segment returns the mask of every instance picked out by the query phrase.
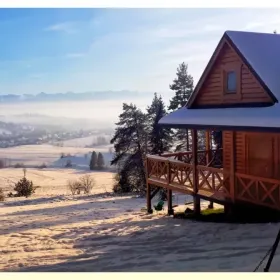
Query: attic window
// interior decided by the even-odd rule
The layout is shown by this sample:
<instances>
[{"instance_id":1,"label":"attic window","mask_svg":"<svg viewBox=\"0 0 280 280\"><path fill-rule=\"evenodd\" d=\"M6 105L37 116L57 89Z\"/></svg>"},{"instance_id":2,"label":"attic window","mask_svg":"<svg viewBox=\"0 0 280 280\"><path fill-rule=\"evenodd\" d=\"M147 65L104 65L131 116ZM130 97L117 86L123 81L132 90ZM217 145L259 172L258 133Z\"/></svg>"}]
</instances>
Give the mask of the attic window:
<instances>
[{"instance_id":1,"label":"attic window","mask_svg":"<svg viewBox=\"0 0 280 280\"><path fill-rule=\"evenodd\" d=\"M229 71L228 73L227 71L226 78L226 92L229 93L236 93L237 89L237 76L235 71Z\"/></svg>"}]
</instances>

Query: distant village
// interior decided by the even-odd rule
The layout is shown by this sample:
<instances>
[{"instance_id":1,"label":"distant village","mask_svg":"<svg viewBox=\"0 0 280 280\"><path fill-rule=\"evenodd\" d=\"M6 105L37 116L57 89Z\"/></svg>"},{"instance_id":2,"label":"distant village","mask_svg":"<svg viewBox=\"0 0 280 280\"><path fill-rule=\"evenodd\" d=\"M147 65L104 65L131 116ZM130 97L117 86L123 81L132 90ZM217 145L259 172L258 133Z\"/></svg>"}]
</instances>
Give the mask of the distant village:
<instances>
[{"instance_id":1,"label":"distant village","mask_svg":"<svg viewBox=\"0 0 280 280\"><path fill-rule=\"evenodd\" d=\"M97 131L89 130L74 130L72 131L60 129L59 131L41 128L31 125L20 124L1 122L0 120L0 148L5 148L18 146L23 145L33 145L46 143L50 143L57 146L63 146L63 141L77 138L81 138L95 135ZM100 145L103 144L107 144L106 137L98 137L96 144ZM93 142L91 146L95 146Z\"/></svg>"}]
</instances>

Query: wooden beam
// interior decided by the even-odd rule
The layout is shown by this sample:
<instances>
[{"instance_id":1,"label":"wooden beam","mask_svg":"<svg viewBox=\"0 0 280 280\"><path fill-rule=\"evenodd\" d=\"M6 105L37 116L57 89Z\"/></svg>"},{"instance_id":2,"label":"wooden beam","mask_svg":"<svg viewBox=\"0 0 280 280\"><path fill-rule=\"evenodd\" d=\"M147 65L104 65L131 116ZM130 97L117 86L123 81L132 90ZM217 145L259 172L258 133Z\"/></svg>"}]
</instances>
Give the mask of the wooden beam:
<instances>
[{"instance_id":1,"label":"wooden beam","mask_svg":"<svg viewBox=\"0 0 280 280\"><path fill-rule=\"evenodd\" d=\"M151 191L150 184L147 183L147 198L146 196L147 200L147 211L149 214L153 213L153 212L151 204Z\"/></svg>"},{"instance_id":2,"label":"wooden beam","mask_svg":"<svg viewBox=\"0 0 280 280\"><path fill-rule=\"evenodd\" d=\"M187 137L186 141L187 147L187 151L191 150L189 148L190 145L189 144L189 131L187 128L186 133Z\"/></svg>"},{"instance_id":3,"label":"wooden beam","mask_svg":"<svg viewBox=\"0 0 280 280\"><path fill-rule=\"evenodd\" d=\"M195 215L199 215L200 213L200 199L198 195L198 186L199 182L198 179L197 164L198 160L197 153L197 131L198 130L194 129L192 131L192 145L193 163L193 179L194 197L194 211Z\"/></svg>"},{"instance_id":4,"label":"wooden beam","mask_svg":"<svg viewBox=\"0 0 280 280\"><path fill-rule=\"evenodd\" d=\"M149 167L147 156L145 158L145 169L146 185L146 192L147 208L147 212L151 214L152 213L153 213L151 202L151 186L148 181Z\"/></svg>"},{"instance_id":5,"label":"wooden beam","mask_svg":"<svg viewBox=\"0 0 280 280\"><path fill-rule=\"evenodd\" d=\"M170 189L168 189L168 215L173 215L174 213L174 211L172 207L172 190Z\"/></svg>"},{"instance_id":6,"label":"wooden beam","mask_svg":"<svg viewBox=\"0 0 280 280\"><path fill-rule=\"evenodd\" d=\"M205 138L206 154L206 165L208 165L211 160L211 154L210 139L210 135L209 130L205 130Z\"/></svg>"},{"instance_id":7,"label":"wooden beam","mask_svg":"<svg viewBox=\"0 0 280 280\"><path fill-rule=\"evenodd\" d=\"M236 132L234 131L232 132L232 136L231 143L232 141L231 150L231 156L230 173L230 192L231 198L234 203L235 199L235 181L236 163Z\"/></svg>"}]
</instances>

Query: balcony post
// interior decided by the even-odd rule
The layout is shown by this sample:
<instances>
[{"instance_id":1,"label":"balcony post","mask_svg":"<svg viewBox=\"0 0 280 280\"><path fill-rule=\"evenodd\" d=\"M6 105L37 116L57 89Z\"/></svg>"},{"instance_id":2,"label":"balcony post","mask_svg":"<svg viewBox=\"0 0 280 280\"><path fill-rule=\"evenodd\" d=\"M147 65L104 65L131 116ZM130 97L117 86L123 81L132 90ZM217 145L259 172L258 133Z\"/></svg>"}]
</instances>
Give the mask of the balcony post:
<instances>
[{"instance_id":1,"label":"balcony post","mask_svg":"<svg viewBox=\"0 0 280 280\"><path fill-rule=\"evenodd\" d=\"M152 213L153 213L151 202L151 187L149 183L148 182L149 167L147 155L146 154L145 161L145 169L146 173L145 171L146 179L146 192L147 208L147 213L151 214Z\"/></svg>"},{"instance_id":2,"label":"balcony post","mask_svg":"<svg viewBox=\"0 0 280 280\"><path fill-rule=\"evenodd\" d=\"M174 211L172 207L172 190L170 189L168 189L168 215L173 215L174 213Z\"/></svg>"},{"instance_id":3,"label":"balcony post","mask_svg":"<svg viewBox=\"0 0 280 280\"><path fill-rule=\"evenodd\" d=\"M192 129L192 146L193 164L193 178L194 204L194 211L195 215L199 215L200 213L200 199L197 195L198 191L199 179L197 171L197 164L198 160L197 153L197 131L196 129Z\"/></svg>"},{"instance_id":4,"label":"balcony post","mask_svg":"<svg viewBox=\"0 0 280 280\"><path fill-rule=\"evenodd\" d=\"M210 163L211 159L211 153L212 153L210 145L211 140L210 138L210 134L209 130L206 130L205 133L206 143L205 141L206 146L205 144L206 148L205 146L206 150L206 165L208 165Z\"/></svg>"}]
</instances>

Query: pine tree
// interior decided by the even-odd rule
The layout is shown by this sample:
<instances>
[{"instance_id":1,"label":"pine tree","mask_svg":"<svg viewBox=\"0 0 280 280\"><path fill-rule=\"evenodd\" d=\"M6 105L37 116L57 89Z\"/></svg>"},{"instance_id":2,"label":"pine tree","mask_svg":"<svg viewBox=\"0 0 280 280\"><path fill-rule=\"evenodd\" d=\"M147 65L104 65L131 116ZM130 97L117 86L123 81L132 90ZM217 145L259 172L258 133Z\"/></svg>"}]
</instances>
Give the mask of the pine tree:
<instances>
[{"instance_id":1,"label":"pine tree","mask_svg":"<svg viewBox=\"0 0 280 280\"><path fill-rule=\"evenodd\" d=\"M194 87L193 82L193 78L188 72L188 65L184 62L178 65L176 76L178 77L174 79L172 84L170 85L170 89L176 93L170 101L170 104L167 110L174 111L184 106L185 106L193 91ZM177 143L175 150L177 151L184 150L189 150L189 133L188 129L177 129L174 135L174 138Z\"/></svg>"},{"instance_id":2,"label":"pine tree","mask_svg":"<svg viewBox=\"0 0 280 280\"><path fill-rule=\"evenodd\" d=\"M154 97L151 106L147 107L147 112L148 126L147 130L149 134L148 138L148 150L150 154L159 155L170 150L172 146L172 133L171 129L167 128L159 127L158 123L161 118L167 114L164 103L161 96L157 97L157 93L154 93Z\"/></svg>"},{"instance_id":3,"label":"pine tree","mask_svg":"<svg viewBox=\"0 0 280 280\"><path fill-rule=\"evenodd\" d=\"M98 154L97 161L97 165L98 169L103 169L105 164L103 154L99 152Z\"/></svg>"},{"instance_id":4,"label":"pine tree","mask_svg":"<svg viewBox=\"0 0 280 280\"><path fill-rule=\"evenodd\" d=\"M124 191L129 191L144 192L146 187L145 182L145 177L144 158L146 149L146 145L145 145L147 137L146 132L146 115L134 105L123 103L123 111L119 117L119 122L115 124L117 127L114 135L110 142L114 145L115 152L111 164L117 166L120 177L119 187Z\"/></svg>"},{"instance_id":5,"label":"pine tree","mask_svg":"<svg viewBox=\"0 0 280 280\"><path fill-rule=\"evenodd\" d=\"M172 147L172 130L169 128L165 128L158 125L159 120L168 113L166 112L164 103L161 96L157 97L157 93L154 93L154 97L151 106L147 107L147 112L148 126L147 130L149 135L148 136L148 148L149 154L160 155L164 153L169 151ZM159 195L161 200L166 200L167 196L167 190L161 187Z\"/></svg>"},{"instance_id":6,"label":"pine tree","mask_svg":"<svg viewBox=\"0 0 280 280\"><path fill-rule=\"evenodd\" d=\"M89 167L90 167L90 170L92 170L96 169L97 165L97 154L94 150L92 153L92 154Z\"/></svg>"}]
</instances>

